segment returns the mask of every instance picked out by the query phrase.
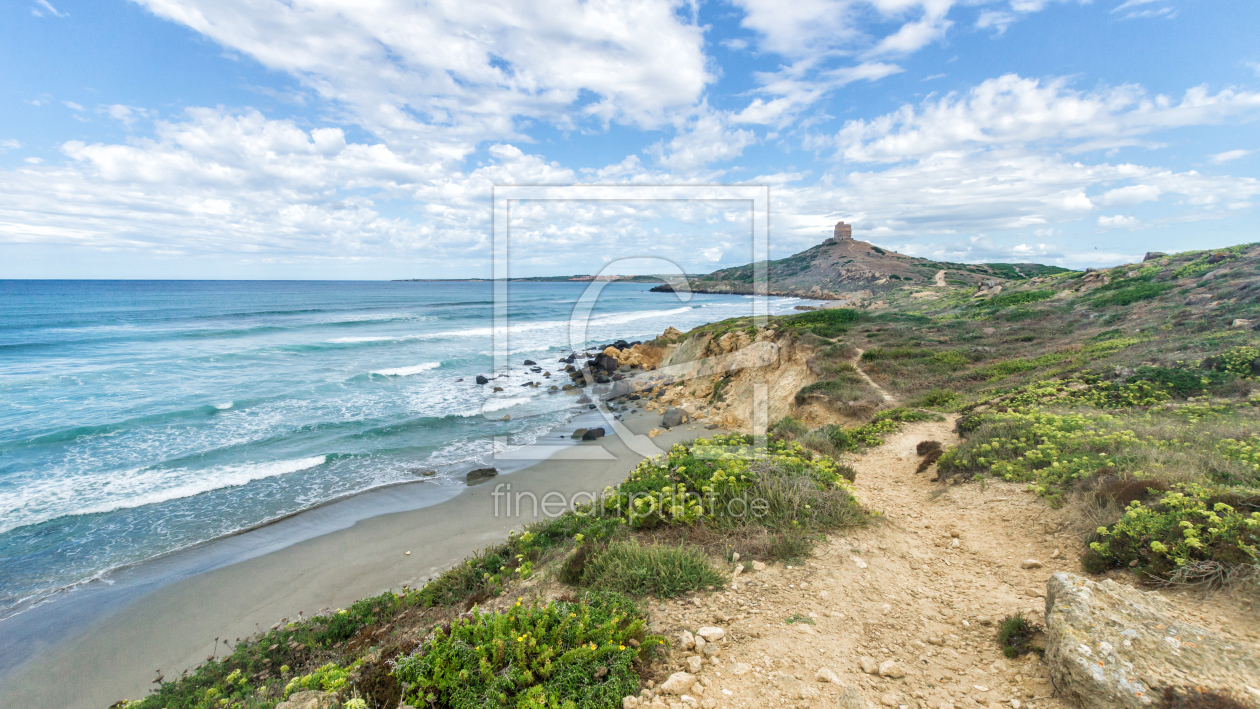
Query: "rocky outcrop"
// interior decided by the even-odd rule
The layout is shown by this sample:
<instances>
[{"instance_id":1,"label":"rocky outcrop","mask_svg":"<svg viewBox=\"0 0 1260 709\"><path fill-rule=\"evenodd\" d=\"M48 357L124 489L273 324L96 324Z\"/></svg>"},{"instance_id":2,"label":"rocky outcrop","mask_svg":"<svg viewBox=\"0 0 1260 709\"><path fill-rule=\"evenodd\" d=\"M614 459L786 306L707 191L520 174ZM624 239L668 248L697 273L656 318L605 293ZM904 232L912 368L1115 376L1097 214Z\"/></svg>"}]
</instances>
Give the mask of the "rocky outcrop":
<instances>
[{"instance_id":1,"label":"rocky outcrop","mask_svg":"<svg viewBox=\"0 0 1260 709\"><path fill-rule=\"evenodd\" d=\"M668 428L679 426L687 422L688 418L686 411L677 407L668 409L662 416L661 426Z\"/></svg>"},{"instance_id":2,"label":"rocky outcrop","mask_svg":"<svg viewBox=\"0 0 1260 709\"><path fill-rule=\"evenodd\" d=\"M335 709L340 705L334 696L328 693L319 691L304 691L292 694L287 700L276 705L276 709Z\"/></svg>"},{"instance_id":3,"label":"rocky outcrop","mask_svg":"<svg viewBox=\"0 0 1260 709\"><path fill-rule=\"evenodd\" d=\"M466 485L473 486L486 482L498 475L497 469L492 467L473 470L466 474Z\"/></svg>"},{"instance_id":4,"label":"rocky outcrop","mask_svg":"<svg viewBox=\"0 0 1260 709\"><path fill-rule=\"evenodd\" d=\"M1176 620L1171 605L1157 593L1145 593L1110 580L1096 582L1062 571L1053 575L1047 584L1046 603L1047 646L1045 655L1056 690L1075 705L1088 709L1152 707L1163 701L1165 693L1227 696L1242 706L1260 708L1260 658L1250 649L1206 629Z\"/></svg>"}]
</instances>

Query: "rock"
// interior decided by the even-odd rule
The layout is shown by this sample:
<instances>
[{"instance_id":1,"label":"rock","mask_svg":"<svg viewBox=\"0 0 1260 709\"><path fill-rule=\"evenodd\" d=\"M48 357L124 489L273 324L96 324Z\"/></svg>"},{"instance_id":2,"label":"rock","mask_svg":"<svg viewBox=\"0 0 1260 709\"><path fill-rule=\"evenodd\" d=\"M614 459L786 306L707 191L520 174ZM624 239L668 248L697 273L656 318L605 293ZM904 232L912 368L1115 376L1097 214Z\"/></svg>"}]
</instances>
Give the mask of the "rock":
<instances>
[{"instance_id":1,"label":"rock","mask_svg":"<svg viewBox=\"0 0 1260 709\"><path fill-rule=\"evenodd\" d=\"M838 698L837 703L840 709L868 709L869 705L861 691L854 687L847 687Z\"/></svg>"},{"instance_id":2,"label":"rock","mask_svg":"<svg viewBox=\"0 0 1260 709\"><path fill-rule=\"evenodd\" d=\"M786 694L793 699L807 700L819 696L818 690L808 685L790 674L781 673L774 677L774 683Z\"/></svg>"},{"instance_id":3,"label":"rock","mask_svg":"<svg viewBox=\"0 0 1260 709\"><path fill-rule=\"evenodd\" d=\"M317 691L304 691L292 694L287 700L276 705L276 709L334 709L340 705L334 697L325 692Z\"/></svg>"},{"instance_id":4,"label":"rock","mask_svg":"<svg viewBox=\"0 0 1260 709\"><path fill-rule=\"evenodd\" d=\"M744 565L740 564L736 564L733 570L732 579L738 578L738 577L745 569Z\"/></svg>"},{"instance_id":5,"label":"rock","mask_svg":"<svg viewBox=\"0 0 1260 709\"><path fill-rule=\"evenodd\" d=\"M1040 561L1033 559L1028 559L1020 562L1020 569L1037 569L1042 567L1042 563Z\"/></svg>"},{"instance_id":6,"label":"rock","mask_svg":"<svg viewBox=\"0 0 1260 709\"><path fill-rule=\"evenodd\" d=\"M488 383L489 379L483 375L477 375L475 379L476 383L483 385Z\"/></svg>"},{"instance_id":7,"label":"rock","mask_svg":"<svg viewBox=\"0 0 1260 709\"><path fill-rule=\"evenodd\" d=\"M1156 593L1146 593L1107 579L1098 583L1070 573L1054 573L1047 584L1046 603L1047 639L1045 657L1052 680L1060 695L1082 709L1149 707L1162 697L1166 683L1201 693L1196 701L1207 702L1212 694L1232 698L1239 706L1260 707L1260 697L1245 695L1244 687L1260 687L1260 655L1205 628L1180 621L1172 604ZM1204 706L1226 706L1222 700Z\"/></svg>"},{"instance_id":8,"label":"rock","mask_svg":"<svg viewBox=\"0 0 1260 709\"><path fill-rule=\"evenodd\" d=\"M680 645L682 650L689 650L695 648L696 644L694 635L689 630L683 630L680 634Z\"/></svg>"},{"instance_id":9,"label":"rock","mask_svg":"<svg viewBox=\"0 0 1260 709\"><path fill-rule=\"evenodd\" d=\"M703 637L696 636L694 639L694 646L697 652L702 652L708 643Z\"/></svg>"},{"instance_id":10,"label":"rock","mask_svg":"<svg viewBox=\"0 0 1260 709\"><path fill-rule=\"evenodd\" d=\"M648 433L649 438L655 438L663 432L658 428L651 428Z\"/></svg>"},{"instance_id":11,"label":"rock","mask_svg":"<svg viewBox=\"0 0 1260 709\"><path fill-rule=\"evenodd\" d=\"M629 695L622 698L622 709L636 709L639 705L639 697Z\"/></svg>"},{"instance_id":12,"label":"rock","mask_svg":"<svg viewBox=\"0 0 1260 709\"><path fill-rule=\"evenodd\" d=\"M747 663L735 663L729 667L730 673L736 676L742 676L752 671L752 666Z\"/></svg>"},{"instance_id":13,"label":"rock","mask_svg":"<svg viewBox=\"0 0 1260 709\"><path fill-rule=\"evenodd\" d=\"M1025 594L1030 597L1043 597L1047 594L1044 590L1039 587L1030 587L1025 590Z\"/></svg>"},{"instance_id":14,"label":"rock","mask_svg":"<svg viewBox=\"0 0 1260 709\"><path fill-rule=\"evenodd\" d=\"M680 408L675 407L669 409L662 415L661 426L666 428L670 428L678 426L688 421L688 417L685 411Z\"/></svg>"},{"instance_id":15,"label":"rock","mask_svg":"<svg viewBox=\"0 0 1260 709\"><path fill-rule=\"evenodd\" d=\"M719 652L719 646L715 643L706 643L702 649L703 655L707 658L714 658Z\"/></svg>"},{"instance_id":16,"label":"rock","mask_svg":"<svg viewBox=\"0 0 1260 709\"><path fill-rule=\"evenodd\" d=\"M588 404L592 403L592 399L586 394L582 394L582 395L578 397L575 401L575 403L580 404Z\"/></svg>"},{"instance_id":17,"label":"rock","mask_svg":"<svg viewBox=\"0 0 1260 709\"><path fill-rule=\"evenodd\" d=\"M466 484L470 486L477 485L485 482L498 475L497 469L492 467L473 470L466 474Z\"/></svg>"},{"instance_id":18,"label":"rock","mask_svg":"<svg viewBox=\"0 0 1260 709\"><path fill-rule=\"evenodd\" d=\"M1157 252L1153 251L1151 252L1146 252L1142 262L1144 262L1160 258L1167 255L1166 253L1162 252Z\"/></svg>"},{"instance_id":19,"label":"rock","mask_svg":"<svg viewBox=\"0 0 1260 709\"><path fill-rule=\"evenodd\" d=\"M671 326L664 331L661 337L664 338L673 338L681 336L684 334L679 330Z\"/></svg>"},{"instance_id":20,"label":"rock","mask_svg":"<svg viewBox=\"0 0 1260 709\"><path fill-rule=\"evenodd\" d=\"M571 434L571 438L580 440L587 431L589 429L583 428L578 428Z\"/></svg>"},{"instance_id":21,"label":"rock","mask_svg":"<svg viewBox=\"0 0 1260 709\"><path fill-rule=\"evenodd\" d=\"M862 656L859 658L859 662L862 672L868 674L877 674L879 666L874 659L868 656Z\"/></svg>"},{"instance_id":22,"label":"rock","mask_svg":"<svg viewBox=\"0 0 1260 709\"><path fill-rule=\"evenodd\" d=\"M880 702L883 706L892 707L897 707L899 703L897 695L890 693L886 693L880 696Z\"/></svg>"},{"instance_id":23,"label":"rock","mask_svg":"<svg viewBox=\"0 0 1260 709\"><path fill-rule=\"evenodd\" d=\"M614 399L633 393L630 384L624 380L619 380L614 382L609 392L605 398L608 399Z\"/></svg>"},{"instance_id":24,"label":"rock","mask_svg":"<svg viewBox=\"0 0 1260 709\"><path fill-rule=\"evenodd\" d=\"M534 361L527 359L522 362L526 366L535 366L537 363Z\"/></svg>"},{"instance_id":25,"label":"rock","mask_svg":"<svg viewBox=\"0 0 1260 709\"><path fill-rule=\"evenodd\" d=\"M754 572L761 572L766 570L767 566L763 562L757 561L752 561L752 568Z\"/></svg>"},{"instance_id":26,"label":"rock","mask_svg":"<svg viewBox=\"0 0 1260 709\"><path fill-rule=\"evenodd\" d=\"M677 695L682 695L690 691L696 682L696 678L693 674L685 672L675 672L668 677L665 681L661 683L660 688L663 693Z\"/></svg>"},{"instance_id":27,"label":"rock","mask_svg":"<svg viewBox=\"0 0 1260 709\"><path fill-rule=\"evenodd\" d=\"M723 629L716 627L708 626L708 627L700 627L696 634L709 642L716 642L724 638L725 634Z\"/></svg>"},{"instance_id":28,"label":"rock","mask_svg":"<svg viewBox=\"0 0 1260 709\"><path fill-rule=\"evenodd\" d=\"M1243 319L1239 318L1232 321L1231 327L1236 328L1248 328L1252 327L1253 323L1252 319Z\"/></svg>"},{"instance_id":29,"label":"rock","mask_svg":"<svg viewBox=\"0 0 1260 709\"><path fill-rule=\"evenodd\" d=\"M895 679L900 678L905 676L905 672L897 662L893 660L887 660L879 665L878 670L879 675Z\"/></svg>"},{"instance_id":30,"label":"rock","mask_svg":"<svg viewBox=\"0 0 1260 709\"><path fill-rule=\"evenodd\" d=\"M700 671L704 660L699 656L691 656L686 659L687 671L692 674L698 674Z\"/></svg>"},{"instance_id":31,"label":"rock","mask_svg":"<svg viewBox=\"0 0 1260 709\"><path fill-rule=\"evenodd\" d=\"M843 685L843 683L837 674L827 667L823 667L818 669L815 675L815 681L824 682Z\"/></svg>"},{"instance_id":32,"label":"rock","mask_svg":"<svg viewBox=\"0 0 1260 709\"><path fill-rule=\"evenodd\" d=\"M606 436L605 428L599 427L601 428L593 428L586 431L582 437L582 440L588 441L597 439Z\"/></svg>"},{"instance_id":33,"label":"rock","mask_svg":"<svg viewBox=\"0 0 1260 709\"><path fill-rule=\"evenodd\" d=\"M493 386L492 392L500 392L504 391L504 388L499 386L495 386L494 388Z\"/></svg>"}]
</instances>

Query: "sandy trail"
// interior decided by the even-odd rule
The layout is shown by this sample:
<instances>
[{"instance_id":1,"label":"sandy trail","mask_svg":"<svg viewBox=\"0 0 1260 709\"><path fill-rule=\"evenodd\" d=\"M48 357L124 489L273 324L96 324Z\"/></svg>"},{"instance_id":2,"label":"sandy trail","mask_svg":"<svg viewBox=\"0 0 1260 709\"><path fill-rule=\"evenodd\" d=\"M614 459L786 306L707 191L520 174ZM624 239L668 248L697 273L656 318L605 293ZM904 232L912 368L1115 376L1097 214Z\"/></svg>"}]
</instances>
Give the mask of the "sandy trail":
<instances>
[{"instance_id":1,"label":"sandy trail","mask_svg":"<svg viewBox=\"0 0 1260 709\"><path fill-rule=\"evenodd\" d=\"M915 474L918 441L956 442L951 421L909 423L879 447L855 459L857 492L867 508L884 512L884 519L847 535L832 535L801 568L777 566L739 578L738 588L687 603L672 602L653 608L656 627L673 635L683 628L718 624L729 632L719 663L699 673L710 685L698 699L723 707L836 706L847 685L873 705L917 707L1062 707L1037 656L1008 660L1001 656L994 638L1001 618L1020 611L1039 621L1044 611L1044 582L1051 573L1071 567L1067 560L1050 558L1057 547L1064 550L1075 542L1059 533L1057 515L1019 485L1004 483L943 488L930 481L931 473ZM900 679L864 673L860 664L864 656L879 664L893 659L905 673ZM815 680L820 667L832 670L843 685ZM839 706L858 707L851 689ZM1042 568L1021 569L1026 559L1040 560ZM794 615L814 622L786 623Z\"/></svg>"},{"instance_id":2,"label":"sandy trail","mask_svg":"<svg viewBox=\"0 0 1260 709\"><path fill-rule=\"evenodd\" d=\"M879 393L885 402L891 405L895 405L897 401L895 397L872 379L861 367L861 359L864 349L856 348L857 353L854 359L853 363L857 373L862 379Z\"/></svg>"}]
</instances>

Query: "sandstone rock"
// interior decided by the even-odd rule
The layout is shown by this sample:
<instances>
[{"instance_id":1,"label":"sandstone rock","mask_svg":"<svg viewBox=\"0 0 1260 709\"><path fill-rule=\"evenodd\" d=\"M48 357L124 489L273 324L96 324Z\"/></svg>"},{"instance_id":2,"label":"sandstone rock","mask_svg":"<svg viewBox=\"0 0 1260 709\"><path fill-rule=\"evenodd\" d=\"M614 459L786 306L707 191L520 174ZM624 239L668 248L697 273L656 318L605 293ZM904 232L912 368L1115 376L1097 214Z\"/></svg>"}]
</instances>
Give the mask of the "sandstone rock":
<instances>
[{"instance_id":1,"label":"sandstone rock","mask_svg":"<svg viewBox=\"0 0 1260 709\"><path fill-rule=\"evenodd\" d=\"M651 428L648 433L649 438L655 438L663 432L658 428Z\"/></svg>"},{"instance_id":2,"label":"sandstone rock","mask_svg":"<svg viewBox=\"0 0 1260 709\"><path fill-rule=\"evenodd\" d=\"M815 675L815 681L824 682L843 685L843 683L837 674L827 667L823 667L818 669Z\"/></svg>"},{"instance_id":3,"label":"sandstone rock","mask_svg":"<svg viewBox=\"0 0 1260 709\"><path fill-rule=\"evenodd\" d=\"M636 709L640 703L639 697L629 695L622 698L622 709Z\"/></svg>"},{"instance_id":4,"label":"sandstone rock","mask_svg":"<svg viewBox=\"0 0 1260 709\"><path fill-rule=\"evenodd\" d=\"M683 630L680 634L680 645L682 650L689 650L694 648L696 644L694 635L689 630Z\"/></svg>"},{"instance_id":5,"label":"sandstone rock","mask_svg":"<svg viewBox=\"0 0 1260 709\"><path fill-rule=\"evenodd\" d=\"M793 699L807 700L819 696L818 690L808 685L790 674L780 673L774 679L774 683L786 694Z\"/></svg>"},{"instance_id":6,"label":"sandstone rock","mask_svg":"<svg viewBox=\"0 0 1260 709\"><path fill-rule=\"evenodd\" d=\"M868 674L877 674L879 666L874 659L868 656L862 656L859 658L859 662L862 672Z\"/></svg>"},{"instance_id":7,"label":"sandstone rock","mask_svg":"<svg viewBox=\"0 0 1260 709\"><path fill-rule=\"evenodd\" d=\"M869 709L869 705L861 691L854 687L847 687L838 698L837 703L840 709Z\"/></svg>"},{"instance_id":8,"label":"sandstone rock","mask_svg":"<svg viewBox=\"0 0 1260 709\"><path fill-rule=\"evenodd\" d=\"M709 626L707 627L701 627L696 634L709 642L716 642L724 638L725 634L723 629L716 627Z\"/></svg>"},{"instance_id":9,"label":"sandstone rock","mask_svg":"<svg viewBox=\"0 0 1260 709\"><path fill-rule=\"evenodd\" d=\"M757 561L752 561L752 568L754 572L761 572L766 570L767 566L763 562Z\"/></svg>"},{"instance_id":10,"label":"sandstone rock","mask_svg":"<svg viewBox=\"0 0 1260 709\"><path fill-rule=\"evenodd\" d=\"M1020 568L1028 570L1029 569L1037 569L1042 567L1042 563L1040 561L1033 559L1028 559L1020 562Z\"/></svg>"},{"instance_id":11,"label":"sandstone rock","mask_svg":"<svg viewBox=\"0 0 1260 709\"><path fill-rule=\"evenodd\" d=\"M700 672L703 662L702 658L699 656L691 656L686 659L687 671L692 674L697 674Z\"/></svg>"},{"instance_id":12,"label":"sandstone rock","mask_svg":"<svg viewBox=\"0 0 1260 709\"><path fill-rule=\"evenodd\" d=\"M292 694L288 700L277 705L275 709L335 709L338 705L336 698L327 693L319 691L305 691Z\"/></svg>"},{"instance_id":13,"label":"sandstone rock","mask_svg":"<svg viewBox=\"0 0 1260 709\"><path fill-rule=\"evenodd\" d=\"M493 467L477 469L466 473L466 485L473 486L486 482L499 474L497 469Z\"/></svg>"},{"instance_id":14,"label":"sandstone rock","mask_svg":"<svg viewBox=\"0 0 1260 709\"><path fill-rule=\"evenodd\" d=\"M1156 593L1145 593L1110 580L1096 582L1062 571L1053 575L1047 584L1046 605L1047 646L1045 656L1054 686L1067 700L1084 709L1148 707L1161 700L1165 687L1230 697L1241 706L1260 707L1260 697L1248 695L1243 687L1260 687L1260 655L1204 628L1179 621L1171 604Z\"/></svg>"},{"instance_id":15,"label":"sandstone rock","mask_svg":"<svg viewBox=\"0 0 1260 709\"><path fill-rule=\"evenodd\" d=\"M697 652L703 652L705 647L708 643L703 637L697 636L694 639L694 647Z\"/></svg>"},{"instance_id":16,"label":"sandstone rock","mask_svg":"<svg viewBox=\"0 0 1260 709\"><path fill-rule=\"evenodd\" d=\"M678 695L682 695L691 690L696 681L695 675L685 672L675 672L668 677L660 686L661 691L667 694Z\"/></svg>"},{"instance_id":17,"label":"sandstone rock","mask_svg":"<svg viewBox=\"0 0 1260 709\"><path fill-rule=\"evenodd\" d=\"M735 663L729 667L730 673L736 676L742 676L752 671L752 666L747 663Z\"/></svg>"},{"instance_id":18,"label":"sandstone rock","mask_svg":"<svg viewBox=\"0 0 1260 709\"><path fill-rule=\"evenodd\" d=\"M905 672L897 662L893 660L887 660L879 665L878 670L879 675L886 677L897 679L905 676Z\"/></svg>"},{"instance_id":19,"label":"sandstone rock","mask_svg":"<svg viewBox=\"0 0 1260 709\"><path fill-rule=\"evenodd\" d=\"M714 658L719 652L718 645L714 643L706 643L701 650L705 658Z\"/></svg>"}]
</instances>

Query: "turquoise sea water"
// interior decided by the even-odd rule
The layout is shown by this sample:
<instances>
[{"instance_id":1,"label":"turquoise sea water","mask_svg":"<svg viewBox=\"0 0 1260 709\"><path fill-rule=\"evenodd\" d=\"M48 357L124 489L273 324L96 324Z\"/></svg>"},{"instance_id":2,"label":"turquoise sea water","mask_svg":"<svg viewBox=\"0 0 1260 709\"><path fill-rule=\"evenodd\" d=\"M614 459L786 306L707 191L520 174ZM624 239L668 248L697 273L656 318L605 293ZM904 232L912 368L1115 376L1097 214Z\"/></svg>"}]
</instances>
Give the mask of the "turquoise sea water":
<instances>
[{"instance_id":1,"label":"turquoise sea water","mask_svg":"<svg viewBox=\"0 0 1260 709\"><path fill-rule=\"evenodd\" d=\"M493 436L512 446L524 446L580 411L571 397L519 386L526 381L547 381L520 364L528 357L555 374L568 337L571 314L585 283L512 283L509 295L511 369L494 382L506 390L495 397L472 377L491 373L492 284L486 282L0 281L0 618L76 584L108 576L110 570L246 528L343 496L417 478L420 469L437 469L436 485L462 485L462 473L488 459ZM752 312L750 298L697 295L684 304L673 294L649 293L647 284L610 284L604 290L589 322L585 344L647 339L672 326L683 329ZM788 311L801 300L774 299L770 312Z\"/></svg>"}]
</instances>

